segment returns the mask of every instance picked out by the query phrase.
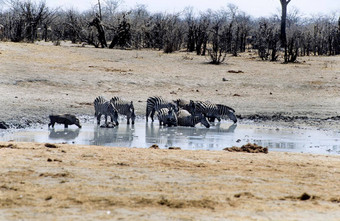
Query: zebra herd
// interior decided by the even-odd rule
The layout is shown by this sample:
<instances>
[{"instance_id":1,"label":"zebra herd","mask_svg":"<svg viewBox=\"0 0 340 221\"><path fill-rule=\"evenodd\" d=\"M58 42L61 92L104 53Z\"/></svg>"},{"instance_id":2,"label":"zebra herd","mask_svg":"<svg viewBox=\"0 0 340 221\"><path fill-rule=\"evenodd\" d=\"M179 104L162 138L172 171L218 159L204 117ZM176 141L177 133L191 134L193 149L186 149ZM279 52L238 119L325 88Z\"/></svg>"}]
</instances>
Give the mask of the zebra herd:
<instances>
[{"instance_id":1,"label":"zebra herd","mask_svg":"<svg viewBox=\"0 0 340 221\"><path fill-rule=\"evenodd\" d=\"M146 123L149 117L154 121L154 115L156 114L160 124L166 126L188 126L193 127L197 124L200 123L209 128L211 123L216 119L220 122L223 119L231 119L235 124L237 120L234 109L222 104L216 104L206 101L194 101L192 100L188 101L181 99L170 101L166 100L159 96L152 96L147 99L146 110ZM106 99L102 96L98 96L94 101L95 116L97 119L97 124L100 125L101 116L105 115L105 125L107 125L107 121L108 115L111 119L111 123L118 125L118 115L125 115L127 118L127 124L134 123L136 117L133 102L124 100L118 97L114 97L109 100Z\"/></svg>"}]
</instances>

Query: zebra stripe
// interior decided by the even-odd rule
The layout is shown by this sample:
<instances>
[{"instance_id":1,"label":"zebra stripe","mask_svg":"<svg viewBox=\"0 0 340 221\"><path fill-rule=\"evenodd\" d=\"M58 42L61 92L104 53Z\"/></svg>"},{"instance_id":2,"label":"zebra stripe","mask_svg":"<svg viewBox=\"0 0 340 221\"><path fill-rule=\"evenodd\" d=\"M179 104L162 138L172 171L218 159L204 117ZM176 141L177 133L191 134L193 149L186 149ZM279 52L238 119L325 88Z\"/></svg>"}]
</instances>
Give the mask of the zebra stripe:
<instances>
[{"instance_id":1,"label":"zebra stripe","mask_svg":"<svg viewBox=\"0 0 340 221\"><path fill-rule=\"evenodd\" d=\"M175 112L172 108L162 108L157 111L157 115L160 125L175 126L177 126L177 116Z\"/></svg>"},{"instance_id":2,"label":"zebra stripe","mask_svg":"<svg viewBox=\"0 0 340 221\"><path fill-rule=\"evenodd\" d=\"M178 110L177 106L174 102L165 100L161 97L157 96L152 96L154 97L150 97L147 99L146 114L146 120L148 123L148 117L150 116L152 120L153 123L154 119L154 116L155 112L162 108L174 108L172 109L176 111Z\"/></svg>"},{"instance_id":3,"label":"zebra stripe","mask_svg":"<svg viewBox=\"0 0 340 221\"><path fill-rule=\"evenodd\" d=\"M104 115L105 117L105 124L107 124L107 116L110 116L112 122L114 121L116 125L119 125L118 120L118 114L117 110L111 102L106 100L104 97L100 96L98 96L94 101L95 117L97 117L97 122L98 126L100 124L101 116Z\"/></svg>"},{"instance_id":4,"label":"zebra stripe","mask_svg":"<svg viewBox=\"0 0 340 221\"><path fill-rule=\"evenodd\" d=\"M220 121L221 120L218 109L217 105L209 102L197 101L192 101L191 99L190 104L193 107L194 111L193 110L194 115L203 114L205 117L210 118L216 118Z\"/></svg>"},{"instance_id":5,"label":"zebra stripe","mask_svg":"<svg viewBox=\"0 0 340 221\"><path fill-rule=\"evenodd\" d=\"M201 123L207 128L211 127L210 126L210 125L206 118L201 114L194 116L190 114L187 110L179 110L177 114L178 126L187 126L194 127L196 124Z\"/></svg>"},{"instance_id":6,"label":"zebra stripe","mask_svg":"<svg viewBox=\"0 0 340 221\"><path fill-rule=\"evenodd\" d=\"M235 123L237 122L237 119L234 113L235 113L235 110L234 109L222 104L217 104L219 115L224 119L226 119L226 116L230 119Z\"/></svg>"},{"instance_id":7,"label":"zebra stripe","mask_svg":"<svg viewBox=\"0 0 340 221\"><path fill-rule=\"evenodd\" d=\"M124 115L127 117L127 124L130 124L130 118L131 120L133 125L135 123L135 119L136 117L134 108L133 101L129 102L124 100L119 97L115 96L116 97L112 97L110 101L114 106L117 110L119 114Z\"/></svg>"}]
</instances>

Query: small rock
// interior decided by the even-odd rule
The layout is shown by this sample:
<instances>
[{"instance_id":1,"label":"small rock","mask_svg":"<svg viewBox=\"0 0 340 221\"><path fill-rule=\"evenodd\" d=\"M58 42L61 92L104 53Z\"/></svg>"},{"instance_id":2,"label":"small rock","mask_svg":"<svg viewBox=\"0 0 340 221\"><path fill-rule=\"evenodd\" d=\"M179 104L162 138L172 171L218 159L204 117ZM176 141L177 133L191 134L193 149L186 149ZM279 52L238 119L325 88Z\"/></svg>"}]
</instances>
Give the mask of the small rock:
<instances>
[{"instance_id":1,"label":"small rock","mask_svg":"<svg viewBox=\"0 0 340 221\"><path fill-rule=\"evenodd\" d=\"M181 150L181 148L179 147L170 147L167 149L172 150Z\"/></svg>"},{"instance_id":2,"label":"small rock","mask_svg":"<svg viewBox=\"0 0 340 221\"><path fill-rule=\"evenodd\" d=\"M45 143L45 147L50 148L57 148L57 146L55 144Z\"/></svg>"},{"instance_id":3,"label":"small rock","mask_svg":"<svg viewBox=\"0 0 340 221\"><path fill-rule=\"evenodd\" d=\"M148 148L150 149L160 149L158 145L157 144L153 144L153 145Z\"/></svg>"},{"instance_id":4,"label":"small rock","mask_svg":"<svg viewBox=\"0 0 340 221\"><path fill-rule=\"evenodd\" d=\"M236 70L238 71L232 70L228 70L228 73L245 73L241 70Z\"/></svg>"},{"instance_id":5,"label":"small rock","mask_svg":"<svg viewBox=\"0 0 340 221\"><path fill-rule=\"evenodd\" d=\"M228 79L224 78L222 78L222 81L230 81Z\"/></svg>"},{"instance_id":6,"label":"small rock","mask_svg":"<svg viewBox=\"0 0 340 221\"><path fill-rule=\"evenodd\" d=\"M306 193L304 193L299 197L297 198L301 200L303 200L301 201L308 200L312 197L308 194Z\"/></svg>"},{"instance_id":7,"label":"small rock","mask_svg":"<svg viewBox=\"0 0 340 221\"><path fill-rule=\"evenodd\" d=\"M52 162L52 159L48 158L47 161L48 162Z\"/></svg>"}]
</instances>

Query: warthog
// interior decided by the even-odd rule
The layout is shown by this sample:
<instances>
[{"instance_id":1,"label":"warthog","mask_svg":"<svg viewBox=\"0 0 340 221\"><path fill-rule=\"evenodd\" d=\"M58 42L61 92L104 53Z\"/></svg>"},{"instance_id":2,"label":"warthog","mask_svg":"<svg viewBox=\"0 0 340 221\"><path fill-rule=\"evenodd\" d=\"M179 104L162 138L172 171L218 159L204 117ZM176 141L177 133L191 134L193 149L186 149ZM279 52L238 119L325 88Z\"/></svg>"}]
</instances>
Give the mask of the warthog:
<instances>
[{"instance_id":1,"label":"warthog","mask_svg":"<svg viewBox=\"0 0 340 221\"><path fill-rule=\"evenodd\" d=\"M68 128L68 125L72 125L74 124L80 128L81 128L81 126L79 120L75 115L67 114L62 114L58 115L49 115L50 121L50 123L48 125L49 128L52 124L52 128L54 128L55 123L64 124L64 127L67 128Z\"/></svg>"}]
</instances>

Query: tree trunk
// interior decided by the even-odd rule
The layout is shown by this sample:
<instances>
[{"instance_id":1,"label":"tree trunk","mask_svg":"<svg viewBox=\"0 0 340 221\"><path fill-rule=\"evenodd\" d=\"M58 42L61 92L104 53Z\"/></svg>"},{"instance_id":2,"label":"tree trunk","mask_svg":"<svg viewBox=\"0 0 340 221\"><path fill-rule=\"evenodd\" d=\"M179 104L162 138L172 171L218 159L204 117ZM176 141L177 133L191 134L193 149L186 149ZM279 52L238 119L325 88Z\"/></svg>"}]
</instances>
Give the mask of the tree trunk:
<instances>
[{"instance_id":1,"label":"tree trunk","mask_svg":"<svg viewBox=\"0 0 340 221\"><path fill-rule=\"evenodd\" d=\"M287 10L287 6L291 0L280 0L282 8L281 23L281 32L280 37L281 43L281 47L286 47L287 42L286 37L286 24Z\"/></svg>"},{"instance_id":2,"label":"tree trunk","mask_svg":"<svg viewBox=\"0 0 340 221\"><path fill-rule=\"evenodd\" d=\"M99 15L97 15L90 24L90 26L95 26L97 28L98 36L97 36L100 43L102 47L102 48L106 48L107 46L106 38L105 35L105 31L103 25L102 26L101 21Z\"/></svg>"}]
</instances>

